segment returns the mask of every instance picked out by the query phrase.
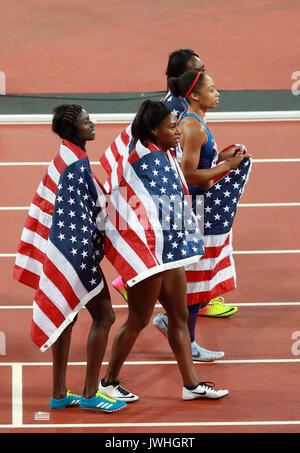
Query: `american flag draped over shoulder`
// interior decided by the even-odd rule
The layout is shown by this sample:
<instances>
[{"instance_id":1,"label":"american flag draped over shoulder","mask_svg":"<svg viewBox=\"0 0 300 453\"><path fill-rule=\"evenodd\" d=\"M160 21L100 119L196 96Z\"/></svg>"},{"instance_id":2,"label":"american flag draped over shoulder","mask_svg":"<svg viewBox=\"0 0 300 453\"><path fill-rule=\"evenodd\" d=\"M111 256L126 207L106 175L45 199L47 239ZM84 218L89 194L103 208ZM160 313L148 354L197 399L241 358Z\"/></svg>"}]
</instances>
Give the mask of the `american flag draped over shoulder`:
<instances>
[{"instance_id":1,"label":"american flag draped over shoulder","mask_svg":"<svg viewBox=\"0 0 300 453\"><path fill-rule=\"evenodd\" d=\"M110 202L108 208L105 235L105 255L127 283L131 286L156 273L195 262L199 260L203 253L203 245L196 219L192 212L188 191L182 174L173 153L169 151L166 157L155 145L143 146L139 140L125 159L117 159L110 176L111 185Z\"/></svg>"},{"instance_id":2,"label":"american flag draped over shoulder","mask_svg":"<svg viewBox=\"0 0 300 453\"><path fill-rule=\"evenodd\" d=\"M204 219L208 222L206 228L201 230L206 254L197 262L191 265L185 266L187 283L187 300L189 305L201 302L207 302L215 297L230 291L236 287L236 277L235 266L232 254L232 227L238 204L251 171L252 161L249 159L241 163L239 168L216 179L214 185L202 200L198 197L198 205L194 201L193 208L200 224L204 225ZM99 160L109 175L104 187L108 192L117 191L123 174L124 167L129 157L130 147L132 143L131 126L129 125L116 139Z\"/></svg>"},{"instance_id":3,"label":"american flag draped over shoulder","mask_svg":"<svg viewBox=\"0 0 300 453\"><path fill-rule=\"evenodd\" d=\"M178 119L182 113L188 108L188 104L186 100L184 98L176 97L169 91L166 95L162 100L172 111L175 115L176 115Z\"/></svg>"},{"instance_id":4,"label":"american flag draped over shoulder","mask_svg":"<svg viewBox=\"0 0 300 453\"><path fill-rule=\"evenodd\" d=\"M186 267L187 289L187 297L188 305L204 302L208 302L212 299L229 291L233 290L236 286L236 277L235 266L232 254L232 228L239 201L242 195L250 174L252 163L252 159L248 158L243 160L237 170L233 170L226 174L213 185L212 188L203 195L193 199L193 206L196 217L201 224L203 229L203 238L205 249L205 254L199 262Z\"/></svg>"},{"instance_id":5,"label":"american flag draped over shoulder","mask_svg":"<svg viewBox=\"0 0 300 453\"><path fill-rule=\"evenodd\" d=\"M106 171L108 175L107 181L105 182L104 187L107 193L111 193L112 189L117 188L120 181L123 175L123 171L129 156L130 146L132 141L131 128L131 123L126 129L121 132L100 158L100 162Z\"/></svg>"},{"instance_id":6,"label":"american flag draped over shoulder","mask_svg":"<svg viewBox=\"0 0 300 453\"><path fill-rule=\"evenodd\" d=\"M99 264L103 257L103 232L100 227L102 219L101 200L103 193L99 183L91 172L89 160L85 152L72 143L64 140L59 151L47 169L31 204L19 246L14 269L14 278L36 290L33 306L33 315L31 335L33 340L43 352L52 345L82 307L103 289L104 283Z\"/></svg>"}]
</instances>

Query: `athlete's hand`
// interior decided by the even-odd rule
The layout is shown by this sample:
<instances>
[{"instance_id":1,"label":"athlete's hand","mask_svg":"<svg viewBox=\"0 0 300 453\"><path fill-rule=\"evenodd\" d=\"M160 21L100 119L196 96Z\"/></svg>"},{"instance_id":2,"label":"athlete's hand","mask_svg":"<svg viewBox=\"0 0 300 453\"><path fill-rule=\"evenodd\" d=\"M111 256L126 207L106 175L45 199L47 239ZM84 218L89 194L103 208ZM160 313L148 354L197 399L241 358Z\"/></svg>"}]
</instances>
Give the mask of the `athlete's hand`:
<instances>
[{"instance_id":1,"label":"athlete's hand","mask_svg":"<svg viewBox=\"0 0 300 453\"><path fill-rule=\"evenodd\" d=\"M246 158L251 158L252 156L252 155L248 153L244 153L243 151L237 151L237 153L232 157L228 159L227 160L228 165L230 170L234 170L238 168L241 162Z\"/></svg>"},{"instance_id":2,"label":"athlete's hand","mask_svg":"<svg viewBox=\"0 0 300 453\"><path fill-rule=\"evenodd\" d=\"M220 162L221 161L227 160L235 155L240 152L244 153L244 155L247 151L245 146L240 144L235 144L237 145L231 145L223 150L223 151L219 153L219 157L218 161Z\"/></svg>"}]
</instances>

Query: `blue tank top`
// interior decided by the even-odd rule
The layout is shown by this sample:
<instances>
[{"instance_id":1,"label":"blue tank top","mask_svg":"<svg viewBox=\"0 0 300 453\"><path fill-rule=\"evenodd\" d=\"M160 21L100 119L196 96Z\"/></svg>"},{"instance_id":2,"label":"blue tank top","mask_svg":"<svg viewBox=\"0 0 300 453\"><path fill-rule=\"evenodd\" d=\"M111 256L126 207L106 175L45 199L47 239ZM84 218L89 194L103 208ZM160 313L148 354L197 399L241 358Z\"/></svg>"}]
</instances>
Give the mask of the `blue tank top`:
<instances>
[{"instance_id":1,"label":"blue tank top","mask_svg":"<svg viewBox=\"0 0 300 453\"><path fill-rule=\"evenodd\" d=\"M198 164L197 169L208 169L213 167L216 163L218 155L217 145L216 144L211 133L204 122L196 115L192 113L184 113L180 119L179 125L183 118L189 117L193 117L197 119L204 127L207 134L208 140L206 144L201 147L200 157ZM189 194L194 195L202 194L206 191L204 191L198 187L194 186L189 186Z\"/></svg>"}]
</instances>

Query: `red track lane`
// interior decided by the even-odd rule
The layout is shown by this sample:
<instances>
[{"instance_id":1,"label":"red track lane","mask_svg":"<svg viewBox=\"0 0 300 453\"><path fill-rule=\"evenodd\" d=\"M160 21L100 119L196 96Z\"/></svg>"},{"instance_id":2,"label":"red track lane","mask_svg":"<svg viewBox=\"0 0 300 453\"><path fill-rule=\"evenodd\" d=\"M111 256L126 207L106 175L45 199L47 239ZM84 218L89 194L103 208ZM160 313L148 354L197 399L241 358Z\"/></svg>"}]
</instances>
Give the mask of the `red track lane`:
<instances>
[{"instance_id":1,"label":"red track lane","mask_svg":"<svg viewBox=\"0 0 300 453\"><path fill-rule=\"evenodd\" d=\"M184 428L172 429L176 432L207 432L206 428L190 428L188 422L270 421L299 420L300 404L294 397L297 384L299 363L227 363L217 362L213 364L196 363L196 368L200 379L216 382L218 386L230 388L230 395L222 400L216 401L199 401L185 402L181 401L181 380L176 366L172 364L152 365L124 365L121 375L123 384L140 395L140 401L130 405L123 411L108 416L79 409L71 409L55 412L50 410L50 420L42 423L46 429L47 424L124 423L158 423L183 422L188 425ZM291 338L292 332L299 330L297 320L300 314L300 307L290 308L279 308L247 307L231 320L199 319L197 340L204 346L223 348L226 353L225 359L232 360L295 358L291 351L292 342ZM41 424L33 418L37 411L49 412L49 390L51 386L51 366L23 366L23 424ZM174 360L168 343L152 326L148 326L141 334L128 360L135 361ZM30 320L30 309L5 315L7 328L14 323L17 327L15 331L15 346L11 345L5 361L18 361L25 357L27 361L34 360L40 353L31 354L33 348L24 338L24 330L20 328L19 316L28 324ZM86 311L82 311L74 331L70 361L85 361L85 341L90 323L89 317ZM68 371L68 386L75 392L80 393L84 376L84 366L70 365ZM5 367L4 375L7 379L2 388L7 391L6 399L11 393L9 377L10 370ZM9 423L10 413L4 410L6 405L1 404L0 419L3 423ZM117 311L117 322L113 329L111 337L118 326L125 318L125 309ZM121 432L118 428L100 427L99 432ZM143 428L143 432L159 432L160 429ZM227 427L227 432L240 431L238 427ZM50 361L50 351L43 355L43 360ZM128 427L126 432L137 432L136 427ZM295 426L289 429L299 433L299 427ZM281 427L275 426L272 430L280 432ZM293 401L292 405L286 405L287 401ZM218 432L220 428L214 427L214 432ZM260 323L264 325L264 329L259 328ZM169 432L168 426L162 432ZM274 338L274 328L276 328L276 338ZM100 375L105 372L105 364Z\"/></svg>"},{"instance_id":2,"label":"red track lane","mask_svg":"<svg viewBox=\"0 0 300 453\"><path fill-rule=\"evenodd\" d=\"M224 296L228 303L276 302L299 302L299 287L298 283L299 273L299 254L263 254L261 255L235 255L234 260L236 265L237 275L237 288ZM29 305L33 302L34 295L31 289L21 285L12 279L12 274L14 262L14 258L1 258L0 263L0 287L1 305ZM108 281L112 281L116 277L116 273L105 258L102 267ZM113 304L114 303L114 292L112 292Z\"/></svg>"},{"instance_id":3,"label":"red track lane","mask_svg":"<svg viewBox=\"0 0 300 453\"><path fill-rule=\"evenodd\" d=\"M300 168L300 162L293 163L288 162L286 163L253 163L250 179L242 198L241 203L280 203L299 202L298 179ZM14 197L8 199L6 190L0 193L0 206L17 206L21 207L29 206L31 202L45 170L47 166L10 166L8 172L8 167L4 166L0 166L0 176L3 186L14 191ZM106 175L102 166L92 166L93 170L102 183L106 181Z\"/></svg>"},{"instance_id":4,"label":"red track lane","mask_svg":"<svg viewBox=\"0 0 300 453\"><path fill-rule=\"evenodd\" d=\"M297 70L298 52L298 29L300 9L298 2L282 0L256 0L224 2L220 0L196 2L192 0L181 2L172 0L152 1L150 7L144 8L139 0L104 2L90 0L88 6L78 1L64 0L63 4L58 0L43 2L22 1L22 7L17 0L12 0L5 5L1 23L1 70L7 73L7 93L65 93L149 91L165 89L165 70L169 53L178 48L192 48L202 57L209 73L214 76L219 89L228 90L259 89L291 89L291 74Z\"/></svg>"},{"instance_id":5,"label":"red track lane","mask_svg":"<svg viewBox=\"0 0 300 453\"><path fill-rule=\"evenodd\" d=\"M1 125L1 135L0 139L1 153L1 161L13 162L17 161L50 161L56 153L60 143L59 137L52 132L50 124L41 125ZM96 124L96 140L89 143L88 150L91 161L98 161L100 156L116 137L126 126L125 124Z\"/></svg>"},{"instance_id":6,"label":"red track lane","mask_svg":"<svg viewBox=\"0 0 300 453\"><path fill-rule=\"evenodd\" d=\"M299 122L272 122L210 123L209 125L220 150L232 143L242 143L246 145L249 151L255 159L270 158L299 158ZM2 162L35 161L50 161L56 152L59 145L59 140L51 131L51 125L1 125L0 145ZM88 153L91 161L98 161L100 156L120 132L125 129L126 124L96 124L96 140L88 144Z\"/></svg>"},{"instance_id":7,"label":"red track lane","mask_svg":"<svg viewBox=\"0 0 300 453\"><path fill-rule=\"evenodd\" d=\"M11 403L12 399L12 371L11 367L1 367L0 380L1 389L2 389L0 398L1 402L2 410L0 410L0 424L10 424L12 421L12 407Z\"/></svg>"},{"instance_id":8,"label":"red track lane","mask_svg":"<svg viewBox=\"0 0 300 453\"><path fill-rule=\"evenodd\" d=\"M299 206L288 206L286 207L240 207L236 216L233 231L233 242L235 250L278 250L279 248L283 250L293 249L300 250L300 238L298 232L298 223L294 221L298 214ZM9 228L9 235L7 235L6 240L1 249L1 253L15 253L17 249L24 224L26 219L27 211L22 210L18 211L0 211L0 234L5 234Z\"/></svg>"},{"instance_id":9,"label":"red track lane","mask_svg":"<svg viewBox=\"0 0 300 453\"><path fill-rule=\"evenodd\" d=\"M240 308L235 316L223 319L199 317L197 325L196 338L200 345L209 349L222 350L226 353L224 360L237 360L290 359L297 358L292 353L292 333L300 330L298 321L300 313L300 306L269 306L248 306ZM6 356L0 356L0 363L23 362L51 362L51 351L41 353L37 346L33 344L30 338L30 331L32 312L31 308L21 308L17 309L2 309L0 330L7 334ZM127 361L172 361L174 358L167 339L150 323L139 336L134 348L128 357ZM74 328L70 358L70 362L84 362L86 358L85 346L91 322L91 318L86 310L82 310L79 314L78 320ZM127 317L127 307L125 303L123 308L115 308L116 314L116 321L111 330L107 349L104 360L108 360L114 334L125 321ZM121 378L128 387L135 387L135 380L127 380L126 375L122 371ZM79 378L76 390L79 391L83 381ZM155 368L155 372L149 365L149 373L157 373L160 368ZM162 309L157 306L154 310L153 317ZM217 385L224 385L218 378ZM206 377L200 370L200 378ZM272 339L276 326L276 337ZM152 389L156 393L156 383ZM124 305L120 300L118 305ZM73 385L71 379L69 385Z\"/></svg>"},{"instance_id":10,"label":"red track lane","mask_svg":"<svg viewBox=\"0 0 300 453\"><path fill-rule=\"evenodd\" d=\"M23 366L23 424L34 424L49 424L187 422L186 427L153 427L49 428L50 432L149 432L201 433L208 432L300 432L300 425L244 426L188 426L192 422L214 422L285 421L300 420L300 407L295 397L298 363L226 363L200 364L196 366L200 378L230 389L230 396L220 401L202 401L184 402L180 400L181 386L180 375L175 365L125 365L121 375L123 384L141 396L141 400L117 414L106 415L86 412L79 409L51 412L49 422L34 421L34 414L38 411L48 412L51 383L51 366ZM198 343L207 348L226 351L225 360L282 359L296 359L292 352L292 335L299 330L300 306L272 306L272 302L299 302L299 254L255 254L251 255L235 255L238 288L225 296L228 303L248 303L253 305L240 307L233 317L226 319L199 318L196 335ZM234 225L234 250L247 250L300 249L297 222L299 207L240 207ZM296 157L297 127L296 123L279 123L264 123L216 124L212 127L222 143L241 142L250 147L256 146L255 158ZM254 163L251 176L241 203L288 202L299 202L298 163ZM57 149L58 141L49 131L49 126L2 126L1 131L2 161L49 161ZM0 331L5 332L7 343L6 356L0 356L1 363L30 362L51 362L51 351L42 354L30 340L31 309L1 309ZM0 206L28 206L42 174L42 166L2 166L0 172L3 189ZM168 343L160 333L150 324L141 334L128 360L139 361L174 360ZM35 292L12 280L13 258L0 258L0 305L31 305ZM27 211L0 211L1 253L15 253ZM89 312L82 310L73 333L70 361L85 362L85 345L90 323ZM11 424L11 367L1 367L0 384L3 390L0 407L0 424ZM88 148L90 160L98 160L99 156L124 125L97 125L97 134L102 137ZM104 360L108 360L114 334L126 318L127 308L121 297L111 288L112 303L124 305L123 309L116 309L117 319L110 333L108 346ZM73 391L81 392L84 373L84 366L69 366L68 382ZM110 286L116 273L105 258L102 266ZM104 173L99 166L94 166L95 173L104 181ZM254 302L266 302L267 306L254 306ZM285 143L286 156L281 152ZM40 432L33 428L25 431Z\"/></svg>"}]
</instances>

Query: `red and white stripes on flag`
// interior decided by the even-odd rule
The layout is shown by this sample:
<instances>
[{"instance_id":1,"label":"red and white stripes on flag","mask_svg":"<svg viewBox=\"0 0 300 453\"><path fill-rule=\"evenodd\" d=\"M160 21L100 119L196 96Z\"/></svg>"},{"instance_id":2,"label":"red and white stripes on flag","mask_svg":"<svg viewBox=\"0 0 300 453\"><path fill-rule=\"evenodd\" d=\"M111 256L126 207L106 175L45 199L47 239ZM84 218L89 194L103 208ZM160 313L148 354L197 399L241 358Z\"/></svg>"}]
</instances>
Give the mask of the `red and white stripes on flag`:
<instances>
[{"instance_id":1,"label":"red and white stripes on flag","mask_svg":"<svg viewBox=\"0 0 300 453\"><path fill-rule=\"evenodd\" d=\"M214 198L205 198L205 209L212 209L214 225L214 232L205 227L202 236L205 252L199 261L185 267L187 283L187 300L189 305L201 302L205 303L216 297L234 289L236 285L236 274L234 260L232 254L232 225L236 212L238 202L242 194L251 169L251 160L247 159L249 166L241 171L245 163L241 164L238 170L226 173L215 180L215 184L210 192L218 198L218 187L222 184L223 190L231 193L230 209L226 218L222 216L227 213L227 198L223 196L220 205L214 205ZM130 124L116 139L103 155L100 160L108 175L108 178L104 187L110 193L118 191L124 168L129 156L129 145L132 138ZM184 178L176 160L184 191L188 191ZM204 218L200 221L204 226L206 221L210 223L209 214L203 209ZM215 211L218 207L222 212ZM119 266L125 265L125 261ZM229 213L230 217L228 222Z\"/></svg>"},{"instance_id":2,"label":"red and white stripes on flag","mask_svg":"<svg viewBox=\"0 0 300 453\"><path fill-rule=\"evenodd\" d=\"M204 235L203 239L205 250L205 254L198 262L186 267L187 293L187 301L188 305L200 303L206 303L214 298L233 290L236 286L236 273L234 260L232 254L232 232L214 236Z\"/></svg>"},{"instance_id":3,"label":"red and white stripes on flag","mask_svg":"<svg viewBox=\"0 0 300 453\"><path fill-rule=\"evenodd\" d=\"M81 158L86 157L85 153L73 144L64 142L61 146L59 152L51 162L40 183L31 204L22 234L19 246L14 269L14 278L20 282L35 289L38 287L40 277L42 273L43 263L48 245L48 239L52 221L56 196L57 187L59 183L60 176L69 165Z\"/></svg>"},{"instance_id":4,"label":"red and white stripes on flag","mask_svg":"<svg viewBox=\"0 0 300 453\"><path fill-rule=\"evenodd\" d=\"M232 290L236 288L236 273L234 260L232 255L233 251L232 242L232 226L237 210L239 201L242 195L250 174L252 163L251 159L248 158L243 160L238 168L227 173L217 180L210 190L203 195L202 200L202 211L203 219L202 223L205 254L199 262L185 268L186 272L187 286L187 299L188 305L199 303L207 303L212 299ZM197 203L193 198L194 210ZM197 200L200 204L201 199Z\"/></svg>"},{"instance_id":5,"label":"red and white stripes on flag","mask_svg":"<svg viewBox=\"0 0 300 453\"><path fill-rule=\"evenodd\" d=\"M123 170L127 160L129 156L129 146L132 139L131 130L131 123L126 129L121 132L100 158L100 162L106 171L108 176L107 180L104 185L104 188L107 193L111 193L113 188L117 188L120 181L123 175Z\"/></svg>"},{"instance_id":6,"label":"red and white stripes on flag","mask_svg":"<svg viewBox=\"0 0 300 453\"><path fill-rule=\"evenodd\" d=\"M98 265L92 285L87 281L91 277L81 269L79 265L86 266L88 259L84 260L81 256L86 256L85 247L92 244L91 231L96 231L96 223L88 220L92 218L92 208L95 216L100 209L93 200L98 200L96 183L90 170L89 163L86 153L74 144L64 140L58 153L48 167L33 199L28 214L19 245L14 268L14 278L20 282L36 290L33 305L33 316L31 334L32 340L44 351L52 345L64 329L74 318L78 312L89 300L100 292L104 285L101 271ZM88 194L93 191L93 199ZM79 244L84 239L85 246ZM80 261L76 261L76 255L80 257ZM82 231L89 231L84 236ZM90 268L93 263L90 258Z\"/></svg>"},{"instance_id":7,"label":"red and white stripes on flag","mask_svg":"<svg viewBox=\"0 0 300 453\"><path fill-rule=\"evenodd\" d=\"M112 187L110 197L105 234L105 255L130 287L156 273L197 262L203 253L203 247L196 220L188 201L189 197L187 189L183 184L184 178L173 154L169 150L165 156L156 145L151 144L146 147L138 140L127 158L116 164L114 168L119 169L112 173ZM178 200L180 205L176 213L174 208L169 213L170 200ZM177 215L191 226L189 230L183 222L176 221ZM118 171L122 167L122 175L118 176ZM189 242L187 234L191 235ZM168 219L165 225L164 219Z\"/></svg>"}]
</instances>

